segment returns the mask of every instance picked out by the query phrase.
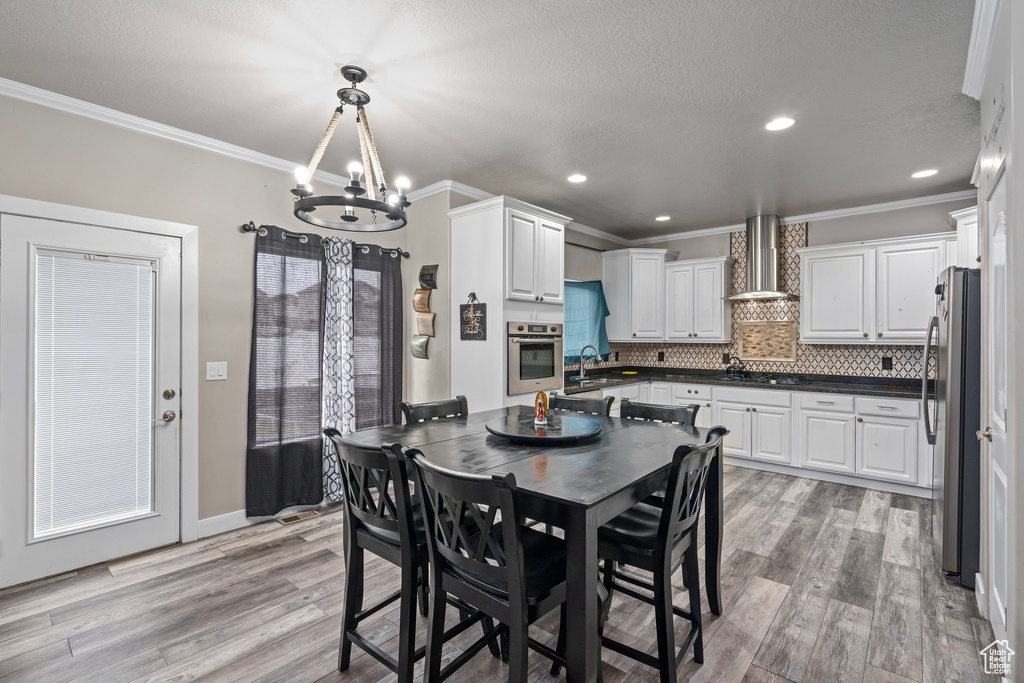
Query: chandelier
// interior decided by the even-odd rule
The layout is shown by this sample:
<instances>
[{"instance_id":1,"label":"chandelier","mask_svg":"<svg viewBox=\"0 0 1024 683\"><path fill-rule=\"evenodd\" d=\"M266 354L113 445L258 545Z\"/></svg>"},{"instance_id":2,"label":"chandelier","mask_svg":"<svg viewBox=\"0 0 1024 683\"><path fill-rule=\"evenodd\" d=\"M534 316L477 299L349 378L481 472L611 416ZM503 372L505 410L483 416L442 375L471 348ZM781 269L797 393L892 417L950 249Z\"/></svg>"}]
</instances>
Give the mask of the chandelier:
<instances>
[{"instance_id":1,"label":"chandelier","mask_svg":"<svg viewBox=\"0 0 1024 683\"><path fill-rule=\"evenodd\" d=\"M340 101L308 165L296 169L297 186L291 191L294 196L294 215L305 222L323 228L362 232L381 232L399 229L408 224L405 210L411 203L406 196L409 186L407 177L395 178L394 189L388 186L367 120L365 106L370 100L369 95L356 86L367 78L367 72L358 66L348 65L341 68L341 74L351 85L337 92ZM356 128L359 144L361 161L351 161L347 167L350 179L343 196L314 195L311 180L338 125L346 104L356 108Z\"/></svg>"}]
</instances>

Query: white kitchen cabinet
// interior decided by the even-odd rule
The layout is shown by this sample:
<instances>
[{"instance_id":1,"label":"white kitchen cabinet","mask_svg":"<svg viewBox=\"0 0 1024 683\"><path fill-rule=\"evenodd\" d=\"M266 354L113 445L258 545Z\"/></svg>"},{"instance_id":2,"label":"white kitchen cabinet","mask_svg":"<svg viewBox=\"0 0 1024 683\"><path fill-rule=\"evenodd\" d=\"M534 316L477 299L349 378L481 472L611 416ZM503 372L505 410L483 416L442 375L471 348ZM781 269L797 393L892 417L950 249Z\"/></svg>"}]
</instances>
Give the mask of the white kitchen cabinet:
<instances>
[{"instance_id":1,"label":"white kitchen cabinet","mask_svg":"<svg viewBox=\"0 0 1024 683\"><path fill-rule=\"evenodd\" d=\"M717 387L715 391L715 399L713 403L714 423L722 425L734 432L725 438L724 453L731 455L784 464L791 464L793 460L791 430L792 419L791 392L727 387Z\"/></svg>"},{"instance_id":2,"label":"white kitchen cabinet","mask_svg":"<svg viewBox=\"0 0 1024 683\"><path fill-rule=\"evenodd\" d=\"M792 441L791 436L792 412L790 408L767 406L751 406L751 457L755 459L786 464L792 463Z\"/></svg>"},{"instance_id":3,"label":"white kitchen cabinet","mask_svg":"<svg viewBox=\"0 0 1024 683\"><path fill-rule=\"evenodd\" d=\"M621 400L639 401L639 384L632 384L630 385L621 386Z\"/></svg>"},{"instance_id":4,"label":"white kitchen cabinet","mask_svg":"<svg viewBox=\"0 0 1024 683\"><path fill-rule=\"evenodd\" d=\"M609 389L604 389L602 392L602 397L606 398L610 396L615 399L612 404L610 412L610 416L618 417L620 414L620 408L622 397L622 386Z\"/></svg>"},{"instance_id":5,"label":"white kitchen cabinet","mask_svg":"<svg viewBox=\"0 0 1024 683\"><path fill-rule=\"evenodd\" d=\"M875 250L877 280L875 310L875 337L879 342L898 343L923 343L928 320L934 315L935 307L934 288L940 272L946 263L949 240L930 241L879 247Z\"/></svg>"},{"instance_id":6,"label":"white kitchen cabinet","mask_svg":"<svg viewBox=\"0 0 1024 683\"><path fill-rule=\"evenodd\" d=\"M857 473L865 476L910 484L917 484L918 444L920 421L914 420L864 415L857 415Z\"/></svg>"},{"instance_id":7,"label":"white kitchen cabinet","mask_svg":"<svg viewBox=\"0 0 1024 683\"><path fill-rule=\"evenodd\" d=\"M713 258L673 262L665 265L666 281L666 307L665 316L666 338L673 341L707 343L728 343L731 335L731 303L726 297L731 270L732 258Z\"/></svg>"},{"instance_id":8,"label":"white kitchen cabinet","mask_svg":"<svg viewBox=\"0 0 1024 683\"><path fill-rule=\"evenodd\" d=\"M978 268L980 261L980 247L978 223L978 207L974 206L956 211L949 214L956 223L957 240L956 238L955 258L950 259L949 265L954 265L966 268Z\"/></svg>"},{"instance_id":9,"label":"white kitchen cabinet","mask_svg":"<svg viewBox=\"0 0 1024 683\"><path fill-rule=\"evenodd\" d=\"M519 209L507 208L505 221L506 259L505 271L506 281L505 295L507 299L559 305L564 304L564 224L549 220Z\"/></svg>"},{"instance_id":10,"label":"white kitchen cabinet","mask_svg":"<svg viewBox=\"0 0 1024 683\"><path fill-rule=\"evenodd\" d=\"M674 260L678 253L657 249L626 249L602 252L602 281L606 300L610 313L605 320L609 341L652 341L665 339L665 260Z\"/></svg>"},{"instance_id":11,"label":"white kitchen cabinet","mask_svg":"<svg viewBox=\"0 0 1024 683\"><path fill-rule=\"evenodd\" d=\"M651 382L651 394L649 402L654 404L669 405L673 404L673 384L665 382Z\"/></svg>"},{"instance_id":12,"label":"white kitchen cabinet","mask_svg":"<svg viewBox=\"0 0 1024 683\"><path fill-rule=\"evenodd\" d=\"M717 401L714 406L714 422L727 428L730 432L723 438L723 453L730 456L750 458L752 453L751 428L751 416L750 407L746 405L721 401Z\"/></svg>"},{"instance_id":13,"label":"white kitchen cabinet","mask_svg":"<svg viewBox=\"0 0 1024 683\"><path fill-rule=\"evenodd\" d=\"M923 343L928 320L934 310L934 289L939 272L949 264L949 254L955 251L952 232L929 235L800 249L801 267L800 340L805 343L914 344Z\"/></svg>"},{"instance_id":14,"label":"white kitchen cabinet","mask_svg":"<svg viewBox=\"0 0 1024 683\"><path fill-rule=\"evenodd\" d=\"M638 401L644 403L651 403L652 382L644 382L639 385L638 392Z\"/></svg>"},{"instance_id":15,"label":"white kitchen cabinet","mask_svg":"<svg viewBox=\"0 0 1024 683\"><path fill-rule=\"evenodd\" d=\"M851 474L855 474L855 414L851 412L834 412L801 408L798 414L798 435L801 458L800 463L803 467Z\"/></svg>"}]
</instances>

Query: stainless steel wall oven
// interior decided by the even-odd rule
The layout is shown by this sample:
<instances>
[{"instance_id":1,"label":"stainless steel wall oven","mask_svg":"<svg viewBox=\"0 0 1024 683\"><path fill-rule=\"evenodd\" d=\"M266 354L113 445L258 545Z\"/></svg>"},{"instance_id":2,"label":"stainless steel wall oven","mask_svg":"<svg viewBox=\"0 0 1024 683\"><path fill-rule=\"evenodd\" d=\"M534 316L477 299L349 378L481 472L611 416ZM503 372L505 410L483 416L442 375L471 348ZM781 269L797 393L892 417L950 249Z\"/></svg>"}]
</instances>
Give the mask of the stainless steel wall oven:
<instances>
[{"instance_id":1,"label":"stainless steel wall oven","mask_svg":"<svg viewBox=\"0 0 1024 683\"><path fill-rule=\"evenodd\" d=\"M562 388L563 380L563 359L562 324L519 322L508 322L508 395L514 395Z\"/></svg>"}]
</instances>

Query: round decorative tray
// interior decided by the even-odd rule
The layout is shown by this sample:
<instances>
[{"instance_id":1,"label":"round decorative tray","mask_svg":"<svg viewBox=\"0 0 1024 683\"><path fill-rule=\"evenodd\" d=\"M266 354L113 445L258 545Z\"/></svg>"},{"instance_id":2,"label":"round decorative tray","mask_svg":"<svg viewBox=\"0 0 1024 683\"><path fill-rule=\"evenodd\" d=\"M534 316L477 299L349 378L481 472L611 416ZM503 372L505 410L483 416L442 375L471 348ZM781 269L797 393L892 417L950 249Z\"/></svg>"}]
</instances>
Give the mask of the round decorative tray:
<instances>
[{"instance_id":1,"label":"round decorative tray","mask_svg":"<svg viewBox=\"0 0 1024 683\"><path fill-rule=\"evenodd\" d=\"M510 442L537 445L570 445L599 435L602 430L601 424L595 420L584 416L560 414L548 414L548 425L535 425L533 414L526 415L510 415L505 418L490 421L485 424L487 431L498 436L507 438Z\"/></svg>"}]
</instances>

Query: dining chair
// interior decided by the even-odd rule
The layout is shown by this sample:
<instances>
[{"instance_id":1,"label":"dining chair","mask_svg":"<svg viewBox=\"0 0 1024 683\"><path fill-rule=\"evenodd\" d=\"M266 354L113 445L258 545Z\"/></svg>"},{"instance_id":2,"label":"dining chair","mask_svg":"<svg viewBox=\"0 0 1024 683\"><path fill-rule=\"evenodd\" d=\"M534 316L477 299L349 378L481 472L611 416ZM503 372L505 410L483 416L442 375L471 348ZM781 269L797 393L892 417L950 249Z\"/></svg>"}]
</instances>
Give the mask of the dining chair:
<instances>
[{"instance_id":1,"label":"dining chair","mask_svg":"<svg viewBox=\"0 0 1024 683\"><path fill-rule=\"evenodd\" d=\"M620 405L620 417L626 419L634 419L676 424L684 426L693 426L700 407L699 403L679 406L636 402L628 399L623 399Z\"/></svg>"},{"instance_id":2,"label":"dining chair","mask_svg":"<svg viewBox=\"0 0 1024 683\"><path fill-rule=\"evenodd\" d=\"M612 404L615 400L613 396L601 398L586 398L562 396L552 396L549 401L549 409L558 410L590 414L602 416L609 416Z\"/></svg>"},{"instance_id":3,"label":"dining chair","mask_svg":"<svg viewBox=\"0 0 1024 683\"><path fill-rule=\"evenodd\" d=\"M429 683L438 683L471 659L488 640L507 633L508 641L509 681L518 683L527 681L528 647L565 666L564 647L555 650L529 637L528 626L558 607L561 611L560 632L564 626L566 589L566 552L564 540L523 526L519 511L516 480L513 474L486 476L453 472L429 462L420 451L395 444L390 448L413 463L412 474L420 498L430 560L430 610L428 620L425 680ZM445 597L450 594L501 623L441 669Z\"/></svg>"},{"instance_id":4,"label":"dining chair","mask_svg":"<svg viewBox=\"0 0 1024 683\"><path fill-rule=\"evenodd\" d=\"M344 494L344 515L343 538L345 561L345 586L338 671L347 671L351 657L351 647L354 643L393 672L401 683L411 683L414 664L426 654L423 648L415 649L416 603L418 588L422 614L426 615L429 555L426 549L426 535L421 510L409 493L406 463L381 449L360 448L343 443L339 430L328 428L323 432L331 441L339 467ZM368 607L363 607L365 550L400 567L400 589ZM359 633L357 628L360 623L395 601L399 600L399 636L397 661ZM490 618L457 604L461 611L460 632L479 620L485 631L493 628ZM496 645L491 654L501 655Z\"/></svg>"},{"instance_id":5,"label":"dining chair","mask_svg":"<svg viewBox=\"0 0 1024 683\"><path fill-rule=\"evenodd\" d=\"M704 662L697 532L699 515L710 465L728 430L717 425L709 433L705 443L697 446L683 445L674 450L664 505L660 508L640 502L598 529L599 556L605 559L603 584L609 594L602 607L602 619L606 618L615 590L654 606L657 635L657 657L604 636L601 641L605 647L659 670L661 681L675 683L678 667L692 644L695 662ZM689 610L673 606L671 575L680 566L684 567L685 584L689 597ZM677 653L675 642L673 614L690 621L690 630ZM634 567L652 574L651 582L616 571L616 564ZM645 589L650 595L637 591L637 587Z\"/></svg>"},{"instance_id":6,"label":"dining chair","mask_svg":"<svg viewBox=\"0 0 1024 683\"><path fill-rule=\"evenodd\" d=\"M401 402L400 407L407 425L440 419L465 416L469 413L467 400L464 395L460 395L453 399L434 402L415 404L407 402Z\"/></svg>"}]
</instances>

